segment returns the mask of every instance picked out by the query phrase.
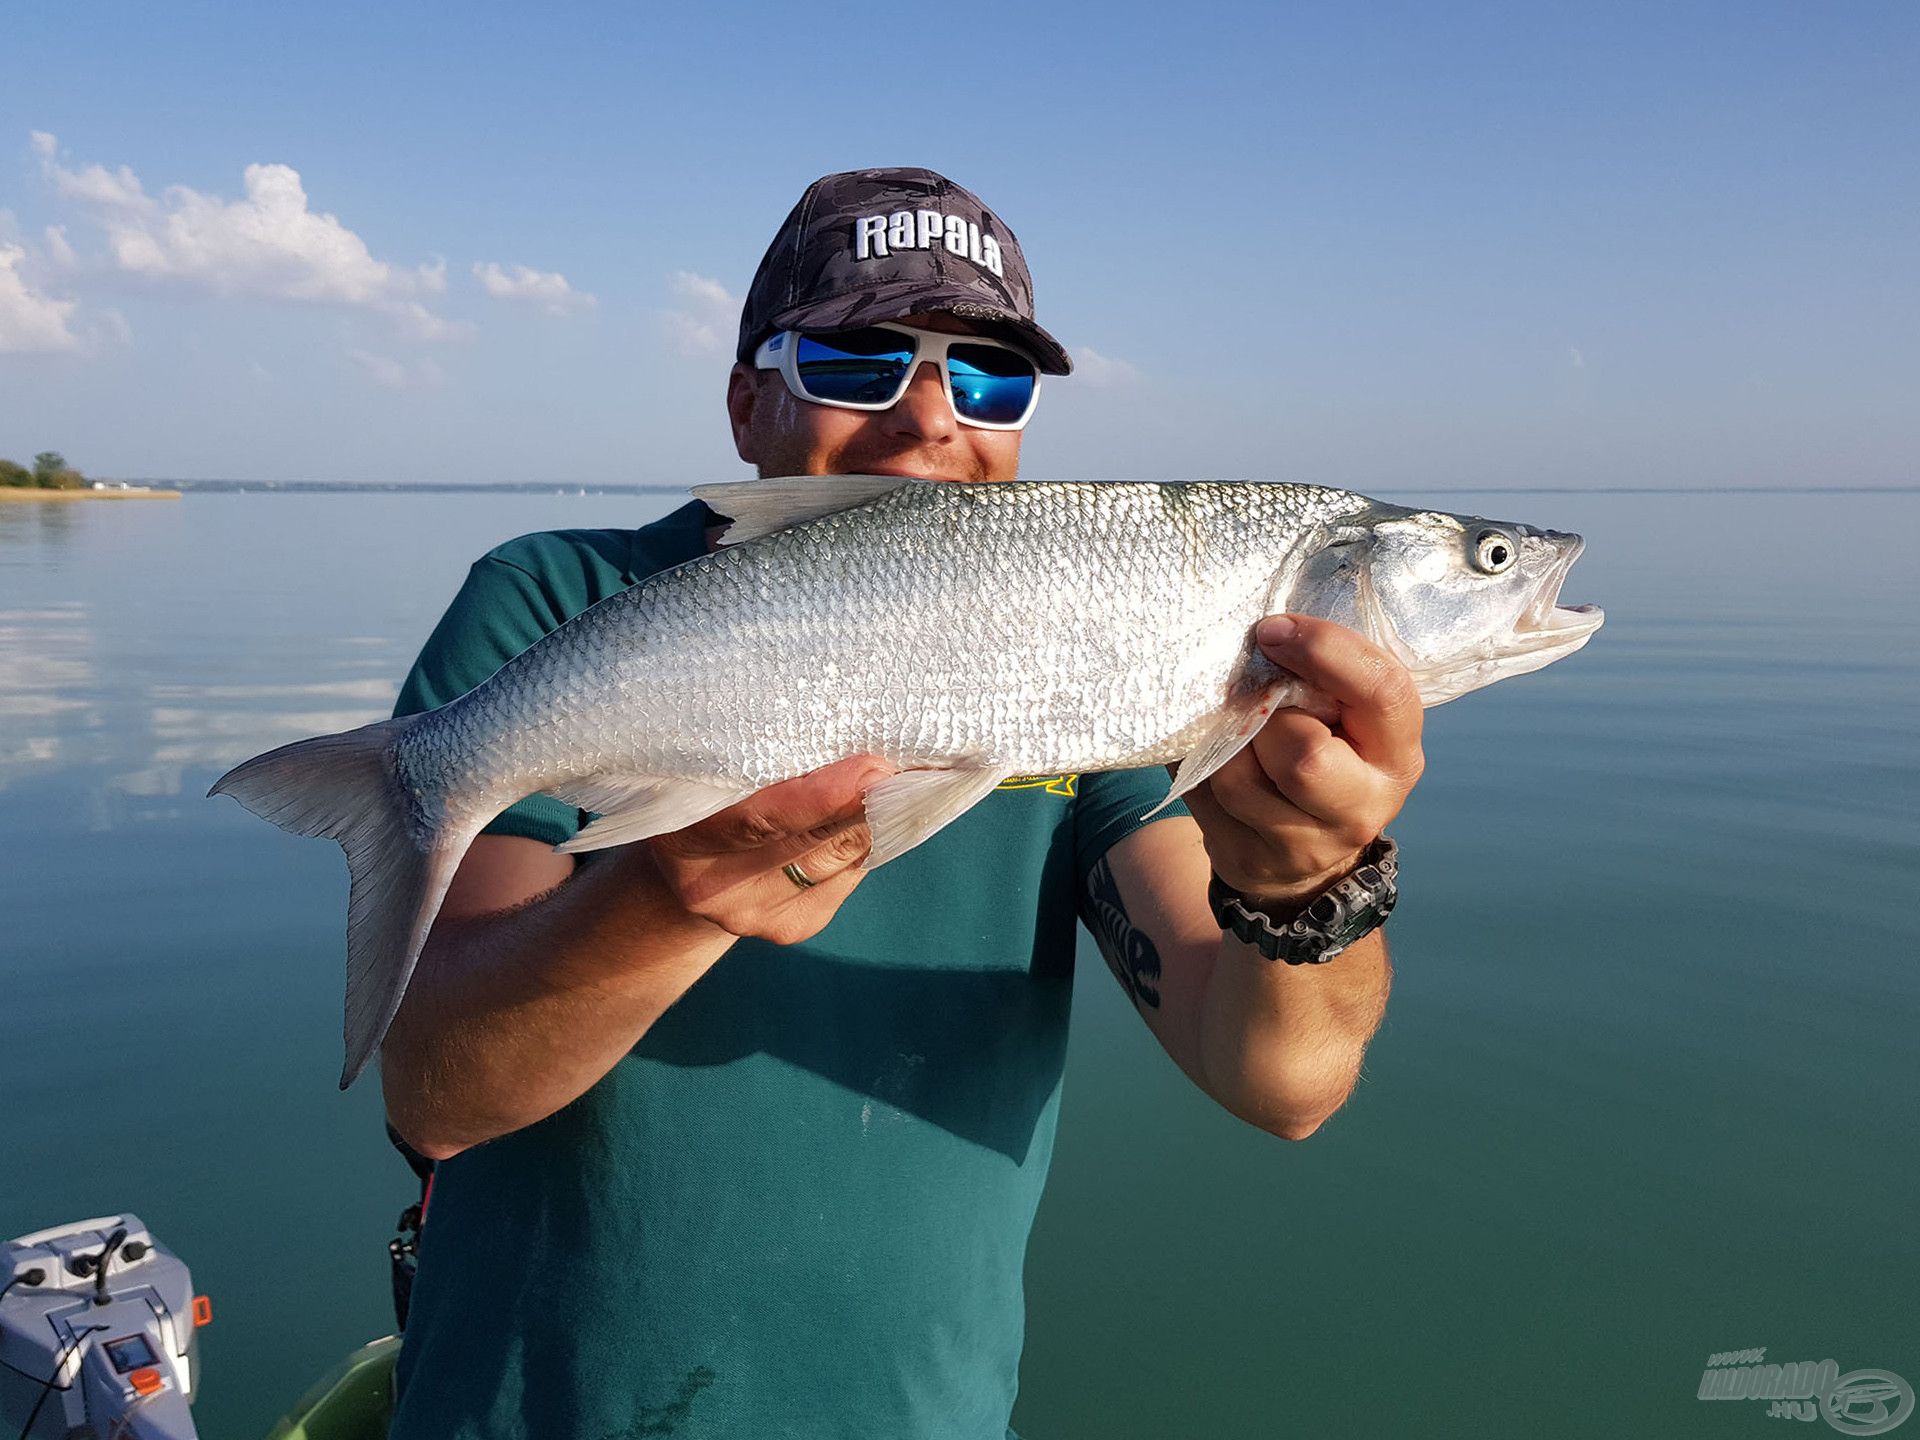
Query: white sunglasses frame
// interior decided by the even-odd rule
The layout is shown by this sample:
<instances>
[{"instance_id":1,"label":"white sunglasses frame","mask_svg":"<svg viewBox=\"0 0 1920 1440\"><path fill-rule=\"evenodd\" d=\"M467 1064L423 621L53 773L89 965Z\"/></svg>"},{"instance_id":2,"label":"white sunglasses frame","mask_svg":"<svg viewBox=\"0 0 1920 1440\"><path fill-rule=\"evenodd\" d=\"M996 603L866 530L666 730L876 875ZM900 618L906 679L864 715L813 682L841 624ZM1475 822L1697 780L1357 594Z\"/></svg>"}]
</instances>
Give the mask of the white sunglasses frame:
<instances>
[{"instance_id":1,"label":"white sunglasses frame","mask_svg":"<svg viewBox=\"0 0 1920 1440\"><path fill-rule=\"evenodd\" d=\"M941 386L956 421L977 429L1010 432L1024 430L1037 406L1041 388L1041 371L1030 355L1016 346L982 335L927 330L890 322L880 322L857 329L878 329L911 336L915 343L914 357L904 372L898 389L887 401L875 403L826 399L807 393L798 375L798 337L804 333L826 338L837 332L785 330L775 332L758 346L753 357L756 370L778 370L791 393L803 401L832 408L879 413L893 408L904 396L923 362L936 363L947 382ZM946 363L949 349L955 344L969 344L1010 351L1034 365L1033 389L1023 414L1013 423L992 423L970 418L959 412L952 393L952 378Z\"/></svg>"}]
</instances>

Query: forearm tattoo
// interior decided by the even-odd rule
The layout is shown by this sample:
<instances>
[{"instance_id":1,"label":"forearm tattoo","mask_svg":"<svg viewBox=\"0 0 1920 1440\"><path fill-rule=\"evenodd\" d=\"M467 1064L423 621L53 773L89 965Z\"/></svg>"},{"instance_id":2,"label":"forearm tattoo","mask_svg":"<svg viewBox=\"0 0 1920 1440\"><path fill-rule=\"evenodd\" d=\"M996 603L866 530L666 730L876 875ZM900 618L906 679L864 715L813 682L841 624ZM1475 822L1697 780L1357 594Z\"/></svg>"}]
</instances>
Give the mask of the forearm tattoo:
<instances>
[{"instance_id":1,"label":"forearm tattoo","mask_svg":"<svg viewBox=\"0 0 1920 1440\"><path fill-rule=\"evenodd\" d=\"M1135 926L1127 914L1108 860L1103 857L1089 873L1083 916L1101 952L1120 983L1138 1005L1158 1009L1160 1002L1161 961L1156 948L1146 933Z\"/></svg>"}]
</instances>

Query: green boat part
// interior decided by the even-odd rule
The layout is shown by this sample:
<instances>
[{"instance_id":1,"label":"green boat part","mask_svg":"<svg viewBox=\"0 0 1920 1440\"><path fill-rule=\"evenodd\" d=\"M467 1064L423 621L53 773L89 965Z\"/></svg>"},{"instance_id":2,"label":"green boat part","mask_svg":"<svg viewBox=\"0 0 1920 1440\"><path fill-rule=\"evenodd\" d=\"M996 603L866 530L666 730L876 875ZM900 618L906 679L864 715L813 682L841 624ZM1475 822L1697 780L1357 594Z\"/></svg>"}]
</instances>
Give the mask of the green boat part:
<instances>
[{"instance_id":1,"label":"green boat part","mask_svg":"<svg viewBox=\"0 0 1920 1440\"><path fill-rule=\"evenodd\" d=\"M402 1340L393 1334L362 1345L316 1382L272 1429L266 1440L386 1440L393 1406L393 1370Z\"/></svg>"}]
</instances>

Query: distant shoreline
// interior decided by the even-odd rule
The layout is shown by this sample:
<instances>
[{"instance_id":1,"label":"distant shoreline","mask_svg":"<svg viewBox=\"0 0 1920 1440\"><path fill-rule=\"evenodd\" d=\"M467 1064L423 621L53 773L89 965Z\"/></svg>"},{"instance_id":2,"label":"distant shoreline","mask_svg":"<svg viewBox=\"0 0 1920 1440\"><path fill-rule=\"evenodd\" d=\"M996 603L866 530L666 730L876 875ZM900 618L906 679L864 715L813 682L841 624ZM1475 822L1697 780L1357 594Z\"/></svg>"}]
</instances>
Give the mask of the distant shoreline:
<instances>
[{"instance_id":1,"label":"distant shoreline","mask_svg":"<svg viewBox=\"0 0 1920 1440\"><path fill-rule=\"evenodd\" d=\"M265 493L270 494L501 494L579 496L688 495L687 485L653 485L629 483L600 483L514 482L499 484L472 482L379 482L303 481L285 482L224 479L206 480L167 479L127 483L166 485L191 494Z\"/></svg>"},{"instance_id":2,"label":"distant shoreline","mask_svg":"<svg viewBox=\"0 0 1920 1440\"><path fill-rule=\"evenodd\" d=\"M0 501L53 501L181 499L182 491L175 489L142 488L134 489L66 489L62 490L21 486L0 486Z\"/></svg>"}]
</instances>

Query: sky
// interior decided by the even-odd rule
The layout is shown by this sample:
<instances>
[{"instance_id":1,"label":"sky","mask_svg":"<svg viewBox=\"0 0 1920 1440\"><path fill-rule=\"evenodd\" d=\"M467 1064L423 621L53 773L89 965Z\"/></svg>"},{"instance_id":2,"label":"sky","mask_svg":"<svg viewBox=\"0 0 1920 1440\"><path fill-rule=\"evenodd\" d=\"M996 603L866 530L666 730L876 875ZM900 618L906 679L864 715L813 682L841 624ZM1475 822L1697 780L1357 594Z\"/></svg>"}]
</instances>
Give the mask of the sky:
<instances>
[{"instance_id":1,"label":"sky","mask_svg":"<svg viewBox=\"0 0 1920 1440\"><path fill-rule=\"evenodd\" d=\"M1076 375L1047 383L1022 458L1033 478L1274 478L1381 493L1436 487L1920 484L1920 8L1901 0L1637 4L889 5L95 4L8 6L0 29L0 457L53 448L92 476L676 484L740 477L722 405L740 299L777 222L818 174L870 165L929 165L975 191L1016 231L1035 275L1038 317L1077 357Z\"/></svg>"}]
</instances>

